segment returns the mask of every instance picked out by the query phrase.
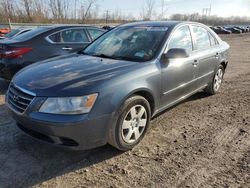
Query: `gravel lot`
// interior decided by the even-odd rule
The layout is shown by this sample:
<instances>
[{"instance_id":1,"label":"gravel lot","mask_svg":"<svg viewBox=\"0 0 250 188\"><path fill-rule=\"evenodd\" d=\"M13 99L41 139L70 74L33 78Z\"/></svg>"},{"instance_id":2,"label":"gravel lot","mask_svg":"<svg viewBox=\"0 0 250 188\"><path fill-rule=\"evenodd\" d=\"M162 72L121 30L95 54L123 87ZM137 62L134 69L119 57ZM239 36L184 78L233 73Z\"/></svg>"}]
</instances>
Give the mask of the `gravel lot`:
<instances>
[{"instance_id":1,"label":"gravel lot","mask_svg":"<svg viewBox=\"0 0 250 188\"><path fill-rule=\"evenodd\" d=\"M134 186L141 187L250 187L250 34L222 36L231 46L231 60L225 77L225 81L220 93L215 96L208 96L203 93L199 93L184 102L165 112L152 120L152 127L140 145L131 151L122 154L108 145L94 150L78 152L67 152L35 140L24 134L16 127L13 119L8 115L4 102L4 94L8 84L0 79L0 187L81 187L130 187Z\"/></svg>"}]
</instances>

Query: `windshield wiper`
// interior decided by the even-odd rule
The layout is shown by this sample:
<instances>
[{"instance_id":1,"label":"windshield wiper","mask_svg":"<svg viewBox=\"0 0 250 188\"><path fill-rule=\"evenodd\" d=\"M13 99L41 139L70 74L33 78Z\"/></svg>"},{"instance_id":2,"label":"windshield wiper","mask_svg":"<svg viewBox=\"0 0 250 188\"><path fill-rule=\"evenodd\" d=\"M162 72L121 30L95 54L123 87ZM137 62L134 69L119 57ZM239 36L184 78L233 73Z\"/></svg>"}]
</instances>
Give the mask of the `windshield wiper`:
<instances>
[{"instance_id":1,"label":"windshield wiper","mask_svg":"<svg viewBox=\"0 0 250 188\"><path fill-rule=\"evenodd\" d=\"M86 53L82 50L81 50L76 53L78 54L85 55L89 55Z\"/></svg>"},{"instance_id":2,"label":"windshield wiper","mask_svg":"<svg viewBox=\"0 0 250 188\"><path fill-rule=\"evenodd\" d=\"M140 63L141 59L140 58L136 58L123 56L109 56L105 54L93 54L82 52L82 54L96 57L111 59L119 60L132 61L139 61Z\"/></svg>"},{"instance_id":3,"label":"windshield wiper","mask_svg":"<svg viewBox=\"0 0 250 188\"><path fill-rule=\"evenodd\" d=\"M91 56L103 58L114 59L118 59L116 57L110 56L103 54L91 54Z\"/></svg>"},{"instance_id":4,"label":"windshield wiper","mask_svg":"<svg viewBox=\"0 0 250 188\"><path fill-rule=\"evenodd\" d=\"M103 58L116 59L114 57L103 54L97 54L87 53L83 51L79 51L78 54L86 55L91 56Z\"/></svg>"},{"instance_id":5,"label":"windshield wiper","mask_svg":"<svg viewBox=\"0 0 250 188\"><path fill-rule=\"evenodd\" d=\"M120 60L131 61L136 61L136 58L124 56L116 56L115 58Z\"/></svg>"}]
</instances>

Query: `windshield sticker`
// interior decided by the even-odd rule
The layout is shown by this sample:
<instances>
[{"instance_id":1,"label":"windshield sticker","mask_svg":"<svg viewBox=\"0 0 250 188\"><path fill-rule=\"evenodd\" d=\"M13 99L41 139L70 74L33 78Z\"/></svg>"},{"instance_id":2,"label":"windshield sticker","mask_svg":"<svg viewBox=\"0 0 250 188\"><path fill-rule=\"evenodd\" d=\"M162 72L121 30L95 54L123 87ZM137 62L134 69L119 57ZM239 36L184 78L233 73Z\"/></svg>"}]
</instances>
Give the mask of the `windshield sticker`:
<instances>
[{"instance_id":1,"label":"windshield sticker","mask_svg":"<svg viewBox=\"0 0 250 188\"><path fill-rule=\"evenodd\" d=\"M146 30L151 31L167 31L168 29L168 27L150 27Z\"/></svg>"},{"instance_id":2,"label":"windshield sticker","mask_svg":"<svg viewBox=\"0 0 250 188\"><path fill-rule=\"evenodd\" d=\"M148 31L152 31L163 32L168 30L168 27L153 27L142 26L138 27L134 27L137 29L143 29Z\"/></svg>"},{"instance_id":3,"label":"windshield sticker","mask_svg":"<svg viewBox=\"0 0 250 188\"><path fill-rule=\"evenodd\" d=\"M149 27L145 26L137 26L139 27L135 27L135 29L141 29L148 30Z\"/></svg>"},{"instance_id":4,"label":"windshield sticker","mask_svg":"<svg viewBox=\"0 0 250 188\"><path fill-rule=\"evenodd\" d=\"M143 58L145 54L144 52L138 52L133 56Z\"/></svg>"}]
</instances>

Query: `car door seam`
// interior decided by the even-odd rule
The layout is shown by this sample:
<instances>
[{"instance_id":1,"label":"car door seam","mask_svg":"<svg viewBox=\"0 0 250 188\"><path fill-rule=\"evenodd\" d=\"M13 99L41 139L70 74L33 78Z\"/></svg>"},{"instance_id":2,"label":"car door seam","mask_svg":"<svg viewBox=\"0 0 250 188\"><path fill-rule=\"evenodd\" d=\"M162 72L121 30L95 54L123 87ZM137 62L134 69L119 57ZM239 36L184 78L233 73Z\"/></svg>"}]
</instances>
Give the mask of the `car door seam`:
<instances>
[{"instance_id":1,"label":"car door seam","mask_svg":"<svg viewBox=\"0 0 250 188\"><path fill-rule=\"evenodd\" d=\"M210 71L210 72L203 75L190 81L180 85L181 86L178 86L170 90L163 93L163 95L166 95L178 89L185 87L187 85L191 84L191 83L203 78L213 73L214 73L214 71Z\"/></svg>"}]
</instances>

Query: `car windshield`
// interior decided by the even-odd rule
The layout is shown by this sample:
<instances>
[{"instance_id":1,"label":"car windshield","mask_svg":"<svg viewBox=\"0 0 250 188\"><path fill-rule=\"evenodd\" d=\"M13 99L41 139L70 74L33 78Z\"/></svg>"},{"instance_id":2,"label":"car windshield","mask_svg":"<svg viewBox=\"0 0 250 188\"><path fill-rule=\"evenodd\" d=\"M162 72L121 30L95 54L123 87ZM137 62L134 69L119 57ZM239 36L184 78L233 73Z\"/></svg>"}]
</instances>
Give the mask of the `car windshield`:
<instances>
[{"instance_id":1,"label":"car windshield","mask_svg":"<svg viewBox=\"0 0 250 188\"><path fill-rule=\"evenodd\" d=\"M84 50L83 54L94 56L106 58L143 62L151 60L156 56L160 48L164 41L168 27L150 27L138 26L136 27L119 27L105 34L90 45Z\"/></svg>"}]
</instances>

